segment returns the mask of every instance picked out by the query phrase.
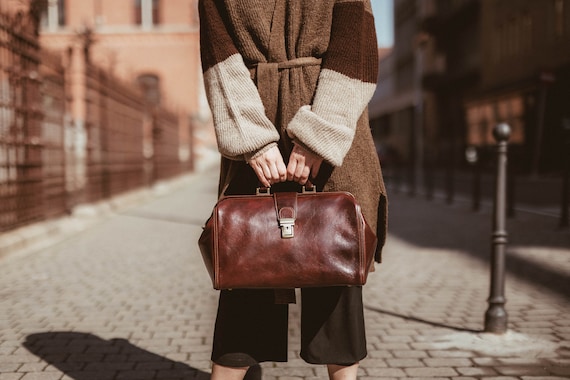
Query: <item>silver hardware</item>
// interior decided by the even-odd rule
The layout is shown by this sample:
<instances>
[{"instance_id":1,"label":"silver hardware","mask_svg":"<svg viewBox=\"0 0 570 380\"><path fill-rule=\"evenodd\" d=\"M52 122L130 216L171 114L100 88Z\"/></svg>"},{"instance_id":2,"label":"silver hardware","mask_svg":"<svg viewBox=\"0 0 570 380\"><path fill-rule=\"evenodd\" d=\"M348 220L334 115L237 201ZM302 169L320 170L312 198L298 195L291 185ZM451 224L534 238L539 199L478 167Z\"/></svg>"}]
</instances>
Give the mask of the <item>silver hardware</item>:
<instances>
[{"instance_id":1,"label":"silver hardware","mask_svg":"<svg viewBox=\"0 0 570 380\"><path fill-rule=\"evenodd\" d=\"M281 237L284 238L293 238L294 236L294 225L295 219L293 218L282 218L280 219L279 220L279 225L281 229Z\"/></svg>"},{"instance_id":2,"label":"silver hardware","mask_svg":"<svg viewBox=\"0 0 570 380\"><path fill-rule=\"evenodd\" d=\"M256 195L271 195L271 191L270 188L266 187L258 187L256 190Z\"/></svg>"},{"instance_id":3,"label":"silver hardware","mask_svg":"<svg viewBox=\"0 0 570 380\"><path fill-rule=\"evenodd\" d=\"M316 187L317 186L313 185L310 187L303 186L302 188L302 192L303 194L308 193L316 193Z\"/></svg>"}]
</instances>

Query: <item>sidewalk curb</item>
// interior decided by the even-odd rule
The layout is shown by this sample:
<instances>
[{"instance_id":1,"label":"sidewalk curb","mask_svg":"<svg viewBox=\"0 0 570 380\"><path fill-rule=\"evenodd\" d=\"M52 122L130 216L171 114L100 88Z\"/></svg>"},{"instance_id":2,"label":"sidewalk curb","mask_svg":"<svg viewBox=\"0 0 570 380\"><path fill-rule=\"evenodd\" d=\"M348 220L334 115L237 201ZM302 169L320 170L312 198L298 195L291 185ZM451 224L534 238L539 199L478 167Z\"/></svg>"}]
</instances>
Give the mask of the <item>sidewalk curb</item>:
<instances>
[{"instance_id":1,"label":"sidewalk curb","mask_svg":"<svg viewBox=\"0 0 570 380\"><path fill-rule=\"evenodd\" d=\"M200 170L188 173L169 179L160 181L150 187L136 189L92 204L82 204L75 207L70 215L53 219L42 221L0 234L0 260L23 255L49 247L89 228L109 217L127 209L134 207L144 202L170 194L188 184L193 178L210 166L206 166Z\"/></svg>"}]
</instances>

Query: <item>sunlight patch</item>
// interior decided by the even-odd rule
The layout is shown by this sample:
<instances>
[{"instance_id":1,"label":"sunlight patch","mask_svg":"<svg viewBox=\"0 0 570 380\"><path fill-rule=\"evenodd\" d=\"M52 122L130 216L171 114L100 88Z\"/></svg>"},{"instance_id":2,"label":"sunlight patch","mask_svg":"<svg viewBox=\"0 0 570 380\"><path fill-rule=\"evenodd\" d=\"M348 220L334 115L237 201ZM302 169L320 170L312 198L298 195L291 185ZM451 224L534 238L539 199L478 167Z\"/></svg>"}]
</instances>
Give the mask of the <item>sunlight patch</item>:
<instances>
[{"instance_id":1,"label":"sunlight patch","mask_svg":"<svg viewBox=\"0 0 570 380\"><path fill-rule=\"evenodd\" d=\"M510 331L502 335L490 333L476 333L460 332L439 336L421 337L421 341L433 344L433 349L444 350L457 349L467 351L472 351L489 356L510 357L548 357L557 356L556 351L564 347L559 343Z\"/></svg>"}]
</instances>

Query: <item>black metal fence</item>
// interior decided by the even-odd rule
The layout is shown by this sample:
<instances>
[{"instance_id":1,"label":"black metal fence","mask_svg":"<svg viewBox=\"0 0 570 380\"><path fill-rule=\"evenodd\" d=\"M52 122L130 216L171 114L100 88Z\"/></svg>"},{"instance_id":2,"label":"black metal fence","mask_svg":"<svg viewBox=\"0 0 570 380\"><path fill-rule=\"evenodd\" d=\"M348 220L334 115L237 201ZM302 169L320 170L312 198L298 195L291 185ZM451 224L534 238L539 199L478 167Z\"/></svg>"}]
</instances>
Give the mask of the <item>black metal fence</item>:
<instances>
[{"instance_id":1,"label":"black metal fence","mask_svg":"<svg viewBox=\"0 0 570 380\"><path fill-rule=\"evenodd\" d=\"M180 153L192 151L187 142L181 139L181 128L189 128L186 118L163 108L150 106L135 86L122 82L104 70L90 63L84 48L70 48L64 55L42 51L30 20L25 14L9 15L0 13L0 232L68 213L78 204L99 201L130 190L150 185L156 181L177 176L192 169L192 156Z\"/></svg>"}]
</instances>

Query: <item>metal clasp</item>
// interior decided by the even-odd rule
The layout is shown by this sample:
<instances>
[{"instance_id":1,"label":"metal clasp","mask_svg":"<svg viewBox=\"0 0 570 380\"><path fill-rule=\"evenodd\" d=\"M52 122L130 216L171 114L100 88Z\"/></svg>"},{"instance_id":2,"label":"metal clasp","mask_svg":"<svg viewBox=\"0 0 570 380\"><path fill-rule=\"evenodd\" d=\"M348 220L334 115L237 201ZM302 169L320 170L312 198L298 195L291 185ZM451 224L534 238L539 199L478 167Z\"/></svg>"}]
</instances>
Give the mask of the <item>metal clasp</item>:
<instances>
[{"instance_id":1,"label":"metal clasp","mask_svg":"<svg viewBox=\"0 0 570 380\"><path fill-rule=\"evenodd\" d=\"M293 238L294 236L294 227L295 219L293 218L282 218L280 219L279 220L279 225L281 229L281 237L284 238Z\"/></svg>"}]
</instances>

